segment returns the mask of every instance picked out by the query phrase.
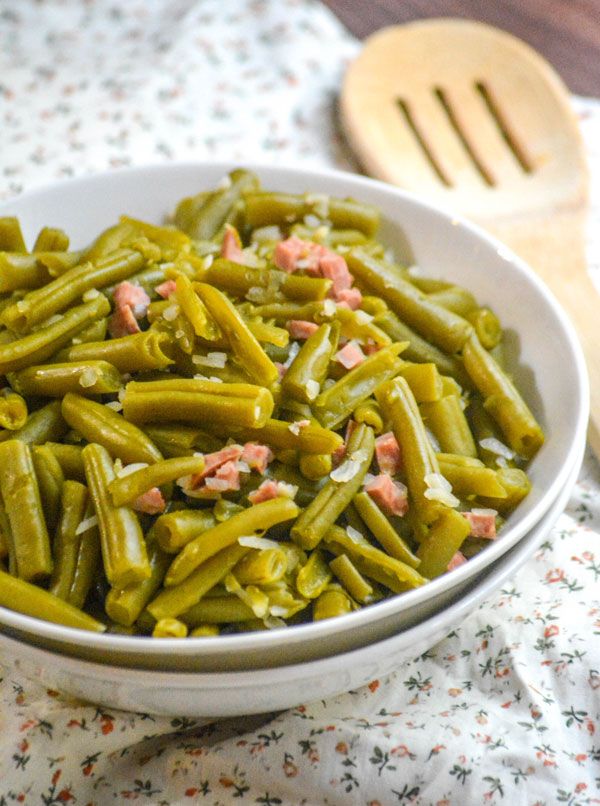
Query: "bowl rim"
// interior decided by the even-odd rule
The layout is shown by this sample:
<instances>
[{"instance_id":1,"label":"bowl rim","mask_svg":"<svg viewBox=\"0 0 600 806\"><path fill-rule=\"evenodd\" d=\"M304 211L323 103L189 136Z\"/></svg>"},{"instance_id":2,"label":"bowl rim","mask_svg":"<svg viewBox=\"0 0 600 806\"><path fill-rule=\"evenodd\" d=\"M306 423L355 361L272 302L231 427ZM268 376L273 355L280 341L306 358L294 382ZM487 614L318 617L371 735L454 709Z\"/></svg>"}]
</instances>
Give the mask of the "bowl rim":
<instances>
[{"instance_id":1,"label":"bowl rim","mask_svg":"<svg viewBox=\"0 0 600 806\"><path fill-rule=\"evenodd\" d=\"M91 661L18 640L15 636L0 633L0 649L2 644L23 646L41 662L45 658L58 656L73 673L81 673L82 667L89 672L121 684L123 674L134 677L129 682L143 684L152 681L153 685L165 685L175 689L202 686L225 689L256 684L258 677L268 676L271 684L286 683L290 677L296 677L309 670L312 676L318 673L325 675L337 670L341 661L348 669L368 660L367 655L375 651L393 652L395 644L401 639L409 642L412 637L415 644L422 639L423 628L439 620L448 627L463 615L467 616L528 560L543 539L551 530L562 513L577 479L584 455L586 444L582 444L567 479L558 496L541 519L519 543L496 561L492 567L470 585L468 589L449 605L431 614L416 624L389 637L338 654L292 664L243 670L210 672L168 671L128 667Z\"/></svg>"},{"instance_id":2,"label":"bowl rim","mask_svg":"<svg viewBox=\"0 0 600 806\"><path fill-rule=\"evenodd\" d=\"M330 181L346 187L340 192L364 191L394 199L433 217L433 221L459 227L484 249L492 251L533 286L551 312L571 355L576 386L572 391L577 402L573 439L555 478L529 513L467 563L452 571L455 584L477 574L516 544L543 516L555 500L571 470L586 434L589 411L589 382L583 353L572 323L550 290L528 265L505 245L478 225L437 204L432 203L415 194L372 178L334 169L291 168L266 162L249 161L244 167L259 174L266 182L283 183L286 176L305 181ZM386 617L436 595L448 582L445 574L422 586L336 618L259 632L199 638L157 640L146 636L127 636L103 633L99 634L49 622L0 607L0 623L23 632L36 633L56 642L69 642L100 650L144 654L151 649L153 655L210 653L214 654L263 649L267 651L282 642L286 643L322 639L333 633L357 628ZM56 193L66 186L76 189L80 186L93 190L93 186L127 177L146 181L171 172L202 172L224 174L239 166L239 162L206 160L130 166L74 178L61 179L27 191L0 204L0 212L7 212L28 203Z\"/></svg>"}]
</instances>

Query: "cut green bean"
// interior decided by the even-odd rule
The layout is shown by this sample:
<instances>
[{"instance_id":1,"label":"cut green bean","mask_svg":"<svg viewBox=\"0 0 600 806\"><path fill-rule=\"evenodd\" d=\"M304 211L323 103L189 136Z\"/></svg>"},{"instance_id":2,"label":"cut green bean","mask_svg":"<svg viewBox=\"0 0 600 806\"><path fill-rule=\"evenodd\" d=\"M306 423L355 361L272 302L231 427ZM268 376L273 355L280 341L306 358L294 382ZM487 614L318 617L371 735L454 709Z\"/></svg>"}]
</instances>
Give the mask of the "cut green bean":
<instances>
[{"instance_id":1,"label":"cut green bean","mask_svg":"<svg viewBox=\"0 0 600 806\"><path fill-rule=\"evenodd\" d=\"M90 443L97 443L106 448L112 457L121 459L125 464L140 462L153 463L163 458L160 452L146 434L119 414L104 405L69 392L62 400L62 413L66 422Z\"/></svg>"},{"instance_id":2,"label":"cut green bean","mask_svg":"<svg viewBox=\"0 0 600 806\"><path fill-rule=\"evenodd\" d=\"M109 485L109 491L115 506L132 505L138 497L154 487L159 487L182 477L199 473L204 470L205 463L203 455L162 460L134 472L117 478Z\"/></svg>"},{"instance_id":3,"label":"cut green bean","mask_svg":"<svg viewBox=\"0 0 600 806\"><path fill-rule=\"evenodd\" d=\"M144 538L139 522L133 510L126 507L115 507L111 501L108 486L115 477L112 460L107 450L99 444L89 444L83 449L82 453L88 489L95 511L99 527L103 562L106 576L110 585L119 589L148 578L151 574Z\"/></svg>"},{"instance_id":4,"label":"cut green bean","mask_svg":"<svg viewBox=\"0 0 600 806\"><path fill-rule=\"evenodd\" d=\"M26 581L41 579L51 574L53 567L49 538L37 479L29 446L20 440L12 439L0 444L0 492L10 526L10 542L9 546L16 575Z\"/></svg>"},{"instance_id":5,"label":"cut green bean","mask_svg":"<svg viewBox=\"0 0 600 806\"><path fill-rule=\"evenodd\" d=\"M47 364L29 367L14 373L9 373L8 378L12 386L19 394L26 395L50 397L62 397L69 392L74 392L84 396L95 396L118 392L122 385L121 376L115 367L105 361L80 361L76 363L69 363Z\"/></svg>"},{"instance_id":6,"label":"cut green bean","mask_svg":"<svg viewBox=\"0 0 600 806\"><path fill-rule=\"evenodd\" d=\"M50 592L42 589L26 581L13 577L0 569L0 605L20 613L47 621L79 629L95 632L102 632L106 631L106 626L86 613L55 596Z\"/></svg>"},{"instance_id":7,"label":"cut green bean","mask_svg":"<svg viewBox=\"0 0 600 806\"><path fill-rule=\"evenodd\" d=\"M363 424L358 426L352 434L347 447L347 458L329 479L314 499L300 515L291 529L291 537L305 550L314 549L323 538L329 528L346 508L361 485L372 461L375 443L373 431Z\"/></svg>"}]
</instances>

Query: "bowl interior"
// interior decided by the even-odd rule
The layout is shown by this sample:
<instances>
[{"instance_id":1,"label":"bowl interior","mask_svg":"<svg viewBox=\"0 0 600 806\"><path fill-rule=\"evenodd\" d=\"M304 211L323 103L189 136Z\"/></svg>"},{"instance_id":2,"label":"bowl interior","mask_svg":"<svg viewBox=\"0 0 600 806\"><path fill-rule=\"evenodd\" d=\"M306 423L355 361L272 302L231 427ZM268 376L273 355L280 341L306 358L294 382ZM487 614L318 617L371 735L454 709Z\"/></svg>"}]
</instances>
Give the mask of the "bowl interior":
<instances>
[{"instance_id":1,"label":"bowl interior","mask_svg":"<svg viewBox=\"0 0 600 806\"><path fill-rule=\"evenodd\" d=\"M219 659L226 665L235 655L242 664L244 653L277 652L278 662L285 659L289 646L300 643L308 656L318 650L326 653L356 646L377 632L377 624L396 619L448 595L450 589L461 586L508 550L541 519L561 490L583 444L588 413L586 368L572 326L548 290L524 263L480 229L437 209L407 193L372 180L338 172L303 171L264 166L248 166L258 172L266 188L296 192L307 191L354 197L379 206L383 214L382 240L396 251L398 258L417 263L429 275L447 278L470 289L480 302L495 309L507 333L512 372L529 405L545 427L547 441L528 469L533 485L532 493L508 519L500 537L464 566L430 584L337 619L267 632L182 641L93 635L0 609L0 624L34 638L94 653L97 660L124 655L152 665L174 665L182 655ZM162 221L180 198L214 186L232 166L222 164L179 164L131 169L59 183L24 195L2 206L5 213L19 216L29 243L43 225L63 227L70 235L74 247L83 246L124 213L156 222Z\"/></svg>"}]
</instances>

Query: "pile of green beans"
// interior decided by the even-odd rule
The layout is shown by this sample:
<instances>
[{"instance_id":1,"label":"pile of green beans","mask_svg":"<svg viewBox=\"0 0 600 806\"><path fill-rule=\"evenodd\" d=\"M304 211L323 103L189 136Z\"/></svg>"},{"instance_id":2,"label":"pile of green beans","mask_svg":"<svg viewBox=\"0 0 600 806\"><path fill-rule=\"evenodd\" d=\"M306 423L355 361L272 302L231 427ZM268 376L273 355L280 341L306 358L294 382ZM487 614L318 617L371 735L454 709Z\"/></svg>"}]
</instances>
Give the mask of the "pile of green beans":
<instances>
[{"instance_id":1,"label":"pile of green beans","mask_svg":"<svg viewBox=\"0 0 600 806\"><path fill-rule=\"evenodd\" d=\"M159 225L124 216L84 249L72 250L65 232L46 226L28 251L16 218L0 220L0 606L78 629L160 637L201 637L278 627L338 616L427 583L482 549L471 519L481 509L496 528L530 491L525 467L543 443L543 431L502 365L502 327L493 311L451 281L422 276L396 263L378 240L379 210L356 200L264 190L253 173L237 168L215 188L181 200L168 224ZM131 288L145 303L118 301ZM126 313L127 333L114 331L114 323ZM292 266L282 251L291 244L298 256Z\"/></svg>"}]
</instances>

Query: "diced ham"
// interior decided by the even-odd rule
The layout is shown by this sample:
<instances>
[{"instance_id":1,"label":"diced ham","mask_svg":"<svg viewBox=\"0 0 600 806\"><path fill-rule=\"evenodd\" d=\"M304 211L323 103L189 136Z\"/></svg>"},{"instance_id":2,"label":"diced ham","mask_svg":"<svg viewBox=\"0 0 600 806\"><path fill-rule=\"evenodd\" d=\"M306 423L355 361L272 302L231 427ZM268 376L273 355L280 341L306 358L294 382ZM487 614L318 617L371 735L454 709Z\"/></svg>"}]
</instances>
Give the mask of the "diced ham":
<instances>
[{"instance_id":1,"label":"diced ham","mask_svg":"<svg viewBox=\"0 0 600 806\"><path fill-rule=\"evenodd\" d=\"M215 472L214 476L207 477L204 482L204 486L208 490L220 492L235 491L240 489L240 472L237 466L236 461L230 460L219 466Z\"/></svg>"},{"instance_id":2,"label":"diced ham","mask_svg":"<svg viewBox=\"0 0 600 806\"><path fill-rule=\"evenodd\" d=\"M164 299L168 299L171 295L176 289L176 281L172 279L168 279L159 285L154 288L155 292Z\"/></svg>"},{"instance_id":3,"label":"diced ham","mask_svg":"<svg viewBox=\"0 0 600 806\"><path fill-rule=\"evenodd\" d=\"M469 512L465 512L461 513L468 521L471 527L470 536L479 538L494 539L496 536L496 519L497 511L490 509L474 509Z\"/></svg>"},{"instance_id":4,"label":"diced ham","mask_svg":"<svg viewBox=\"0 0 600 806\"><path fill-rule=\"evenodd\" d=\"M163 513L166 507L166 502L159 488L158 487L154 487L137 497L133 504L133 509L140 512L152 515Z\"/></svg>"},{"instance_id":5,"label":"diced ham","mask_svg":"<svg viewBox=\"0 0 600 806\"><path fill-rule=\"evenodd\" d=\"M241 461L246 463L250 468L258 471L261 475L265 473L268 465L274 458L274 454L268 446L257 443L247 442L243 447L243 451L241 457Z\"/></svg>"},{"instance_id":6,"label":"diced ham","mask_svg":"<svg viewBox=\"0 0 600 806\"><path fill-rule=\"evenodd\" d=\"M301 268L309 272L320 273L320 259L322 254L326 251L325 248L318 244L300 239L295 236L291 236L277 244L273 255L273 261L278 268L290 273L295 271Z\"/></svg>"},{"instance_id":7,"label":"diced ham","mask_svg":"<svg viewBox=\"0 0 600 806\"><path fill-rule=\"evenodd\" d=\"M453 556L449 562L447 568L448 572L449 571L453 570L466 563L467 561L466 557L458 550Z\"/></svg>"},{"instance_id":8,"label":"diced ham","mask_svg":"<svg viewBox=\"0 0 600 806\"><path fill-rule=\"evenodd\" d=\"M340 255L328 249L325 254L321 256L319 263L320 272L324 278L332 280L333 285L332 290L336 298L342 290L350 289L353 281L353 278L348 269L345 259Z\"/></svg>"},{"instance_id":9,"label":"diced ham","mask_svg":"<svg viewBox=\"0 0 600 806\"><path fill-rule=\"evenodd\" d=\"M405 515L408 510L408 497L406 485L395 481L386 473L381 473L365 484L364 489L379 506L388 514L401 516Z\"/></svg>"},{"instance_id":10,"label":"diced ham","mask_svg":"<svg viewBox=\"0 0 600 806\"><path fill-rule=\"evenodd\" d=\"M141 330L132 310L129 306L117 307L113 314L109 317L108 328L110 334L112 338L118 338L137 333Z\"/></svg>"},{"instance_id":11,"label":"diced ham","mask_svg":"<svg viewBox=\"0 0 600 806\"><path fill-rule=\"evenodd\" d=\"M244 264L244 259L240 238L236 229L232 225L227 225L223 237L220 256L235 263Z\"/></svg>"},{"instance_id":12,"label":"diced ham","mask_svg":"<svg viewBox=\"0 0 600 806\"><path fill-rule=\"evenodd\" d=\"M354 287L352 288L344 288L334 293L334 298L337 304L355 311L362 305L362 294L359 289Z\"/></svg>"},{"instance_id":13,"label":"diced ham","mask_svg":"<svg viewBox=\"0 0 600 806\"><path fill-rule=\"evenodd\" d=\"M394 434L390 431L376 438L375 443L375 449L377 462L381 472L387 473L392 476L399 472L402 466L402 461L401 450Z\"/></svg>"},{"instance_id":14,"label":"diced ham","mask_svg":"<svg viewBox=\"0 0 600 806\"><path fill-rule=\"evenodd\" d=\"M283 363L275 361L274 364L276 366L279 376L280 381L284 376L287 370L287 367Z\"/></svg>"},{"instance_id":15,"label":"diced ham","mask_svg":"<svg viewBox=\"0 0 600 806\"><path fill-rule=\"evenodd\" d=\"M368 356L369 356L379 351L382 348L371 340L368 340L367 343L362 346L363 352Z\"/></svg>"},{"instance_id":16,"label":"diced ham","mask_svg":"<svg viewBox=\"0 0 600 806\"><path fill-rule=\"evenodd\" d=\"M336 468L340 465L344 458L346 454L346 445L344 444L338 448L333 451L332 456L332 463L334 468Z\"/></svg>"},{"instance_id":17,"label":"diced ham","mask_svg":"<svg viewBox=\"0 0 600 806\"><path fill-rule=\"evenodd\" d=\"M253 504L261 503L261 502L273 499L278 497L279 493L278 483L270 478L261 483L261 485L255 490L248 494L248 500Z\"/></svg>"},{"instance_id":18,"label":"diced ham","mask_svg":"<svg viewBox=\"0 0 600 806\"><path fill-rule=\"evenodd\" d=\"M292 338L300 340L305 340L317 330L319 326L315 323L309 321L299 320L290 320L287 324L287 328Z\"/></svg>"},{"instance_id":19,"label":"diced ham","mask_svg":"<svg viewBox=\"0 0 600 806\"><path fill-rule=\"evenodd\" d=\"M123 281L117 286L113 294L113 298L117 309L125 307L130 308L136 319L143 318L146 314L150 299L148 295L142 287L133 284L127 281Z\"/></svg>"},{"instance_id":20,"label":"diced ham","mask_svg":"<svg viewBox=\"0 0 600 806\"><path fill-rule=\"evenodd\" d=\"M355 342L350 341L340 350L336 353L334 358L347 369L351 369L360 364L365 360L365 356L360 347Z\"/></svg>"},{"instance_id":21,"label":"diced ham","mask_svg":"<svg viewBox=\"0 0 600 806\"><path fill-rule=\"evenodd\" d=\"M193 490L200 486L203 480L210 476L214 475L218 468L230 461L234 463L241 458L243 451L243 446L235 444L204 456L205 462L204 470L192 476L190 486Z\"/></svg>"}]
</instances>

